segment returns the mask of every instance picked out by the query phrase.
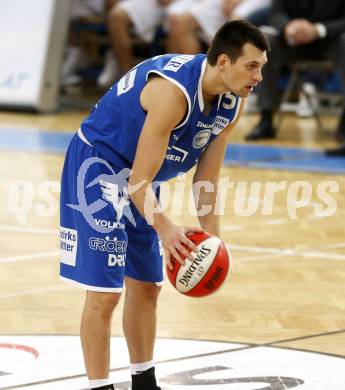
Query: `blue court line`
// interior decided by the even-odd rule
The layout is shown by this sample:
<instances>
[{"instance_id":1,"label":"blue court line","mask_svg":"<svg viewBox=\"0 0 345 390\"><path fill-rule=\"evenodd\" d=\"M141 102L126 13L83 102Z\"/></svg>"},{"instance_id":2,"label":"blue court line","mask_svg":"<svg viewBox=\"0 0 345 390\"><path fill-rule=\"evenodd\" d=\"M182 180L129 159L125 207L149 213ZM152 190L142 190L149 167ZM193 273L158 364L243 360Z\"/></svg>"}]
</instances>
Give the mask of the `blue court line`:
<instances>
[{"instance_id":1,"label":"blue court line","mask_svg":"<svg viewBox=\"0 0 345 390\"><path fill-rule=\"evenodd\" d=\"M298 171L304 171L320 173L345 174L345 158L339 157L327 157L322 150L271 146L254 145L232 144L227 147L224 164L231 165L244 166L254 168L276 169Z\"/></svg>"},{"instance_id":2,"label":"blue court line","mask_svg":"<svg viewBox=\"0 0 345 390\"><path fill-rule=\"evenodd\" d=\"M273 169L314 172L334 174L345 174L345 158L327 158L324 154L322 150L257 145L245 144L232 144L227 147L224 164L232 166L241 166L254 168ZM25 130L4 128L0 128L0 149L7 150L16 150L45 153L65 153L68 145L74 133L65 133L53 131L35 130Z\"/></svg>"},{"instance_id":3,"label":"blue court line","mask_svg":"<svg viewBox=\"0 0 345 390\"><path fill-rule=\"evenodd\" d=\"M69 143L74 133L66 133L33 129L34 130L28 130L0 128L0 148L7 150L16 150L36 152L47 153L65 153Z\"/></svg>"}]
</instances>

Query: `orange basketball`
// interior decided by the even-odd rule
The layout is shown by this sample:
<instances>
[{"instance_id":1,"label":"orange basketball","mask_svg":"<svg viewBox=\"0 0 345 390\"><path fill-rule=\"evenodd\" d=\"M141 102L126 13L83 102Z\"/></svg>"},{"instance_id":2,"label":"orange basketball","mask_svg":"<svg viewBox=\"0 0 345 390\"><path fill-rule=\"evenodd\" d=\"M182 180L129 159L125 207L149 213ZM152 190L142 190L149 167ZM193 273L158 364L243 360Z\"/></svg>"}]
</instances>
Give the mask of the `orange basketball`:
<instances>
[{"instance_id":1,"label":"orange basketball","mask_svg":"<svg viewBox=\"0 0 345 390\"><path fill-rule=\"evenodd\" d=\"M226 278L229 268L230 261L228 252L223 242L218 237L205 233L193 233L188 235L188 238L195 243L198 248L198 253L194 256L194 260L186 260L185 265L181 266L179 262L172 258L173 269L171 271L167 266L167 274L169 279L172 284L180 293L194 297L200 297L208 295L216 291L222 284Z\"/></svg>"}]
</instances>

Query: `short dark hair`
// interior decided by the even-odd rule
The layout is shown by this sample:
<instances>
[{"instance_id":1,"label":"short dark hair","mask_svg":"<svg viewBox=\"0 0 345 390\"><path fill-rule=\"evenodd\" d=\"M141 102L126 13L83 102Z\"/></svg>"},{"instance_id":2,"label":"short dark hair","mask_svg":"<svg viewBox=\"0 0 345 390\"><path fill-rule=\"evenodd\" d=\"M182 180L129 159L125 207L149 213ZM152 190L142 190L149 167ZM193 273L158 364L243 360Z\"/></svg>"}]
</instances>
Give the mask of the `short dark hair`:
<instances>
[{"instance_id":1,"label":"short dark hair","mask_svg":"<svg viewBox=\"0 0 345 390\"><path fill-rule=\"evenodd\" d=\"M268 41L264 35L257 27L246 21L242 20L235 20L237 21L226 22L217 32L213 39L207 54L207 58L210 65L216 65L218 58L220 54L225 54L229 57L231 62L234 63L242 54L244 44L249 43L253 44L254 46L263 51L270 51L270 46Z\"/></svg>"}]
</instances>

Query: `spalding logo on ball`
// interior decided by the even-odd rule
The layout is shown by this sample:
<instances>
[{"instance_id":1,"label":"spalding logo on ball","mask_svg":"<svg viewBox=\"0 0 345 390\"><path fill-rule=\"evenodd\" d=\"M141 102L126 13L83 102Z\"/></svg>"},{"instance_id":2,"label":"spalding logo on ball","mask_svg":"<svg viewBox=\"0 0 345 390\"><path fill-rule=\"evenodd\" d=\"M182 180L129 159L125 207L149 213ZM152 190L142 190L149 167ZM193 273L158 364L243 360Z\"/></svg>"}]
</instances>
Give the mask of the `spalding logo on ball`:
<instances>
[{"instance_id":1,"label":"spalding logo on ball","mask_svg":"<svg viewBox=\"0 0 345 390\"><path fill-rule=\"evenodd\" d=\"M193 260L187 260L183 266L173 258L171 262L174 268L170 269L167 266L167 274L169 279L172 284L180 293L194 297L201 297L211 294L219 288L225 280L228 273L230 260L228 252L223 242L218 237L205 233L194 233L187 236L198 248L198 253L193 256Z\"/></svg>"}]
</instances>

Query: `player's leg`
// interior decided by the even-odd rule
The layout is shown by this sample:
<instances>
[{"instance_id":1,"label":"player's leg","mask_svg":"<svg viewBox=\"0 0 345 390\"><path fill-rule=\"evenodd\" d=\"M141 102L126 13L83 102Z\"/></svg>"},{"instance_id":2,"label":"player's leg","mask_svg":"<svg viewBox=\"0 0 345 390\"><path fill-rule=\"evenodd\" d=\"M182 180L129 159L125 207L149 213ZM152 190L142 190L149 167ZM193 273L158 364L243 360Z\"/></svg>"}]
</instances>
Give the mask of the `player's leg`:
<instances>
[{"instance_id":1,"label":"player's leg","mask_svg":"<svg viewBox=\"0 0 345 390\"><path fill-rule=\"evenodd\" d=\"M153 351L156 329L156 310L158 297L161 287L153 283L143 282L126 277L126 289L123 316L123 325L132 363L140 363L153 360Z\"/></svg>"},{"instance_id":2,"label":"player's leg","mask_svg":"<svg viewBox=\"0 0 345 390\"><path fill-rule=\"evenodd\" d=\"M117 293L107 293L91 291L87 291L81 322L80 334L85 364L87 375L90 381L108 378L109 374L110 352L110 338L111 320L113 312L120 298L121 294Z\"/></svg>"},{"instance_id":3,"label":"player's leg","mask_svg":"<svg viewBox=\"0 0 345 390\"><path fill-rule=\"evenodd\" d=\"M143 282L126 277L126 291L123 315L123 328L127 343L130 356L132 377L133 390L154 390L157 388L154 370L153 354L156 332L156 310L158 297L161 287L153 283Z\"/></svg>"},{"instance_id":4,"label":"player's leg","mask_svg":"<svg viewBox=\"0 0 345 390\"><path fill-rule=\"evenodd\" d=\"M159 390L156 384L153 353L156 333L156 314L157 302L163 279L163 267L162 246L155 231L147 223L135 209L134 214L136 226L130 225L126 226L126 230L128 237L128 242L125 272L126 276L125 280L126 288L123 317L123 327L130 355L133 390Z\"/></svg>"},{"instance_id":5,"label":"player's leg","mask_svg":"<svg viewBox=\"0 0 345 390\"><path fill-rule=\"evenodd\" d=\"M87 290L86 299L81 324L81 338L87 375L92 389L113 389L109 378L110 334L110 324L113 311L117 304L123 287L127 241L127 236L124 225L115 216L113 205L102 200L103 190L106 182L99 177L117 178L116 174L107 162L92 148L75 136L70 145L66 157L62 178L60 203L61 218L60 239L61 255L60 274L62 279L83 287ZM90 212L86 206L79 203L79 199L84 199L85 205L103 202L102 208L98 211ZM92 182L93 186L87 186Z\"/></svg>"}]
</instances>

